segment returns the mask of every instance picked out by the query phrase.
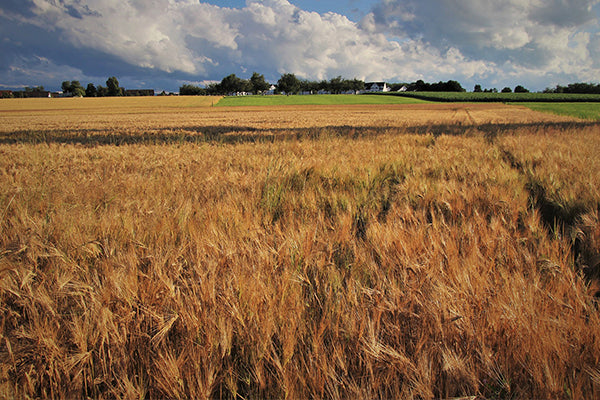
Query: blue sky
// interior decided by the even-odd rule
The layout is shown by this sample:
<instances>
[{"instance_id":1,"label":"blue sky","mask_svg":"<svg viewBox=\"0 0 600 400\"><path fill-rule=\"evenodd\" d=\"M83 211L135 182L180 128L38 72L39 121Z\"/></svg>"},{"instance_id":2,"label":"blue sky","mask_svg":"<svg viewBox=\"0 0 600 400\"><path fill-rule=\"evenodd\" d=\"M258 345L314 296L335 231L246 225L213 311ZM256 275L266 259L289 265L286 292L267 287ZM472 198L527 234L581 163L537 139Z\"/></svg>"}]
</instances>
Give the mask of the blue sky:
<instances>
[{"instance_id":1,"label":"blue sky","mask_svg":"<svg viewBox=\"0 0 600 400\"><path fill-rule=\"evenodd\" d=\"M337 76L394 82L457 80L470 91L476 83L486 88L523 85L533 90L574 82L598 82L600 78L600 0L351 0L329 1L290 0L210 0L1 0L0 5L0 89L42 85L56 91L63 80L78 80L85 86L88 82L105 85L108 76L117 76L123 87L176 91L184 83L200 84L221 79L232 72L246 79L255 71L263 74L273 83L284 73L291 72L304 79L329 79Z\"/></svg>"}]
</instances>

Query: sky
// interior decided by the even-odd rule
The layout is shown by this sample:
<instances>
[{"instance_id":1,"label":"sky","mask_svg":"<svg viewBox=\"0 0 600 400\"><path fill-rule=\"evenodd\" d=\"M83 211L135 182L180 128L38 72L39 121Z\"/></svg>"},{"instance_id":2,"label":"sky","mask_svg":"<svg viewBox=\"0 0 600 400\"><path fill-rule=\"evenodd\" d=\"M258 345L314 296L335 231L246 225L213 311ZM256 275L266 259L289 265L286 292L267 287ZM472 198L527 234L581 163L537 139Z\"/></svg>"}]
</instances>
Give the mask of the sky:
<instances>
[{"instance_id":1,"label":"sky","mask_svg":"<svg viewBox=\"0 0 600 400\"><path fill-rule=\"evenodd\" d=\"M457 80L469 91L478 83L484 88L524 86L534 91L575 82L599 83L600 79L600 0L242 0L1 0L0 5L0 89L16 89L41 85L48 90L58 90L64 80L79 80L84 87L89 83L106 86L107 77L116 76L123 87L175 91L183 84L203 85L232 74L248 79L256 70L274 84L283 73L293 73L301 79L320 80L340 76L368 81L411 82L421 79L427 82Z\"/></svg>"}]
</instances>

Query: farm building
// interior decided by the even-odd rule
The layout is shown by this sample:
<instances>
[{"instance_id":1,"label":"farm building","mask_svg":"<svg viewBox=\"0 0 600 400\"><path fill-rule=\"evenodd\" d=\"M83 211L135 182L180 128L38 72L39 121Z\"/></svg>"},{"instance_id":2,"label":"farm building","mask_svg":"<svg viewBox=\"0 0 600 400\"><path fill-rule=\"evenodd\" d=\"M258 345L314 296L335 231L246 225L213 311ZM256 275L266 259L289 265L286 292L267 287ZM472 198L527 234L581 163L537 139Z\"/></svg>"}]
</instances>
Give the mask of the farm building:
<instances>
[{"instance_id":1,"label":"farm building","mask_svg":"<svg viewBox=\"0 0 600 400\"><path fill-rule=\"evenodd\" d=\"M387 92L391 90L387 85L385 82L366 82L365 85L365 92Z\"/></svg>"},{"instance_id":2,"label":"farm building","mask_svg":"<svg viewBox=\"0 0 600 400\"><path fill-rule=\"evenodd\" d=\"M262 94L267 95L274 95L276 90L276 86L275 85L271 85L269 89L269 90L263 92Z\"/></svg>"}]
</instances>

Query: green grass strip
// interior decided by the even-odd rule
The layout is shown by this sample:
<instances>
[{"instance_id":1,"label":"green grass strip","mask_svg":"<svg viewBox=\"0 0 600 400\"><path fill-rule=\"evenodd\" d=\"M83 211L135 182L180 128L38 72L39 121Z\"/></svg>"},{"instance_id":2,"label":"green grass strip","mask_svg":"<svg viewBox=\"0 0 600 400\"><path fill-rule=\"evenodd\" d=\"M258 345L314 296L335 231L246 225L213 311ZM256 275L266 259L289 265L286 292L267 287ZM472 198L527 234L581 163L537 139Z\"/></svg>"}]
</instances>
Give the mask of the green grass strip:
<instances>
[{"instance_id":1,"label":"green grass strip","mask_svg":"<svg viewBox=\"0 0 600 400\"><path fill-rule=\"evenodd\" d=\"M546 103L555 102L600 102L600 94L571 94L549 93L506 93L464 92L390 92L381 95L390 96L398 96L414 98L432 101L449 102L548 102Z\"/></svg>"},{"instance_id":2,"label":"green grass strip","mask_svg":"<svg viewBox=\"0 0 600 400\"><path fill-rule=\"evenodd\" d=\"M565 115L583 119L600 121L600 104L596 103L547 103L536 102L532 103L518 103L535 111L546 112L561 115Z\"/></svg>"}]
</instances>

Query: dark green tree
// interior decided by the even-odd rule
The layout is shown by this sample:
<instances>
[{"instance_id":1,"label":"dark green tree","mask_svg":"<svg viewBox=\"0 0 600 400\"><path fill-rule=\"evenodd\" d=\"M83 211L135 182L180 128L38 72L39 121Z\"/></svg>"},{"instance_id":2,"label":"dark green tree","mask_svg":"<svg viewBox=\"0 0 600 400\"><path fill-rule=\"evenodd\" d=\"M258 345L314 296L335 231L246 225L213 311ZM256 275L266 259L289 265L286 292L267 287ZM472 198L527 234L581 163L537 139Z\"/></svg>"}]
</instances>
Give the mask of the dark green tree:
<instances>
[{"instance_id":1,"label":"dark green tree","mask_svg":"<svg viewBox=\"0 0 600 400\"><path fill-rule=\"evenodd\" d=\"M517 93L527 93L530 91L524 87L520 85L519 85L515 87L514 92Z\"/></svg>"},{"instance_id":2,"label":"dark green tree","mask_svg":"<svg viewBox=\"0 0 600 400\"><path fill-rule=\"evenodd\" d=\"M270 84L265 80L264 75L254 72L250 80L251 91L255 94L269 90L270 86Z\"/></svg>"},{"instance_id":3,"label":"dark green tree","mask_svg":"<svg viewBox=\"0 0 600 400\"><path fill-rule=\"evenodd\" d=\"M279 91L284 92L287 94L295 94L299 92L300 86L300 82L296 76L292 73L287 73L282 75L278 81L277 86Z\"/></svg>"},{"instance_id":4,"label":"dark green tree","mask_svg":"<svg viewBox=\"0 0 600 400\"><path fill-rule=\"evenodd\" d=\"M81 86L80 82L76 80L72 80L74 81L63 81L61 85L61 87L64 93L69 93L74 96L77 97L82 97L86 95L85 89Z\"/></svg>"},{"instance_id":5,"label":"dark green tree","mask_svg":"<svg viewBox=\"0 0 600 400\"><path fill-rule=\"evenodd\" d=\"M97 90L94 84L92 83L88 83L85 93L86 97L97 97Z\"/></svg>"},{"instance_id":6,"label":"dark green tree","mask_svg":"<svg viewBox=\"0 0 600 400\"><path fill-rule=\"evenodd\" d=\"M474 88L473 92L478 93L482 92L482 88L480 84L476 84L474 87Z\"/></svg>"},{"instance_id":7,"label":"dark green tree","mask_svg":"<svg viewBox=\"0 0 600 400\"><path fill-rule=\"evenodd\" d=\"M61 85L62 91L65 93L70 93L71 91L71 81L63 81Z\"/></svg>"},{"instance_id":8,"label":"dark green tree","mask_svg":"<svg viewBox=\"0 0 600 400\"><path fill-rule=\"evenodd\" d=\"M332 78L329 82L330 91L335 94L337 94L341 93L344 89L344 82L341 76L337 76L339 77Z\"/></svg>"},{"instance_id":9,"label":"dark green tree","mask_svg":"<svg viewBox=\"0 0 600 400\"><path fill-rule=\"evenodd\" d=\"M365 86L365 82L362 80L355 78L353 80L349 81L350 83L350 89L355 91L359 91L364 90Z\"/></svg>"},{"instance_id":10,"label":"dark green tree","mask_svg":"<svg viewBox=\"0 0 600 400\"><path fill-rule=\"evenodd\" d=\"M181 95L205 95L206 93L206 89L193 85L189 84L183 84L179 89L180 96Z\"/></svg>"},{"instance_id":11,"label":"dark green tree","mask_svg":"<svg viewBox=\"0 0 600 400\"><path fill-rule=\"evenodd\" d=\"M97 97L104 97L108 96L108 88L100 85L98 85L97 88Z\"/></svg>"},{"instance_id":12,"label":"dark green tree","mask_svg":"<svg viewBox=\"0 0 600 400\"><path fill-rule=\"evenodd\" d=\"M119 88L119 83L116 77L114 77L114 76L107 79L106 83L108 90L108 96L122 96L123 94L123 90L120 86Z\"/></svg>"},{"instance_id":13,"label":"dark green tree","mask_svg":"<svg viewBox=\"0 0 600 400\"><path fill-rule=\"evenodd\" d=\"M513 90L509 87L505 87L500 91L503 93L511 93L512 91Z\"/></svg>"},{"instance_id":14,"label":"dark green tree","mask_svg":"<svg viewBox=\"0 0 600 400\"><path fill-rule=\"evenodd\" d=\"M229 94L239 92L245 92L251 90L251 86L249 82L243 79L238 77L234 74L231 74L222 79L220 86L220 91L224 94Z\"/></svg>"},{"instance_id":15,"label":"dark green tree","mask_svg":"<svg viewBox=\"0 0 600 400\"><path fill-rule=\"evenodd\" d=\"M72 93L74 97L82 97L86 95L85 89L82 86L79 81L71 81L71 88L70 92Z\"/></svg>"}]
</instances>

